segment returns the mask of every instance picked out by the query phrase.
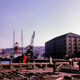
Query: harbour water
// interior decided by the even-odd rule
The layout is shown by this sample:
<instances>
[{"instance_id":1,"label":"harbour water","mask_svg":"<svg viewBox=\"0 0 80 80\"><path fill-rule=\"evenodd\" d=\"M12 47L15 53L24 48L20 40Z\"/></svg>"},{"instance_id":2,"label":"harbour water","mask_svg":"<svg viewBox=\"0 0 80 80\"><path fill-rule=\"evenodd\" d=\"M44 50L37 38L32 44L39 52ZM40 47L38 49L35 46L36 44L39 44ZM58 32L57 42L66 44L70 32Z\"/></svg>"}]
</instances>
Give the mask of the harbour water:
<instances>
[{"instance_id":1,"label":"harbour water","mask_svg":"<svg viewBox=\"0 0 80 80\"><path fill-rule=\"evenodd\" d=\"M9 61L1 61L1 64L5 64L10 62Z\"/></svg>"}]
</instances>

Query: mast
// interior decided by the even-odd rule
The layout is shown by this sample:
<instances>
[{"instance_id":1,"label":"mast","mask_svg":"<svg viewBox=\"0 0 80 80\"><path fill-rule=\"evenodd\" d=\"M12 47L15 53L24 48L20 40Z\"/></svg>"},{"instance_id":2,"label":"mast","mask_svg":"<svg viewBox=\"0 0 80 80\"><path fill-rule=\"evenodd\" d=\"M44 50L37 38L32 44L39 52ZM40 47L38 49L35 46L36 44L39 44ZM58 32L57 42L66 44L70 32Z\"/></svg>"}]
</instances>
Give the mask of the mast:
<instances>
[{"instance_id":1,"label":"mast","mask_svg":"<svg viewBox=\"0 0 80 80\"><path fill-rule=\"evenodd\" d=\"M34 42L35 32L34 30L32 37L31 38L30 46L33 46Z\"/></svg>"},{"instance_id":2,"label":"mast","mask_svg":"<svg viewBox=\"0 0 80 80\"><path fill-rule=\"evenodd\" d=\"M23 53L23 31L21 29L21 41L22 51L22 55Z\"/></svg>"},{"instance_id":3,"label":"mast","mask_svg":"<svg viewBox=\"0 0 80 80\"><path fill-rule=\"evenodd\" d=\"M13 32L13 51L14 53L15 41L15 29Z\"/></svg>"}]
</instances>

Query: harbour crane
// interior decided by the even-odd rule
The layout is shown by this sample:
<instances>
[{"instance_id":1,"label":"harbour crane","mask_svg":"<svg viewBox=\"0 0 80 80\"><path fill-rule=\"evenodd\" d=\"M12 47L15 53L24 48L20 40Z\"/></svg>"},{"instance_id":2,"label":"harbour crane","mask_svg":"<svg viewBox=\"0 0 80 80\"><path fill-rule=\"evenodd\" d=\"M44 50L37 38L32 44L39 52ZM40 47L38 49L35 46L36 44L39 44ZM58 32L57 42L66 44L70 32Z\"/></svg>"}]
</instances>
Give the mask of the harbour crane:
<instances>
[{"instance_id":1,"label":"harbour crane","mask_svg":"<svg viewBox=\"0 0 80 80\"><path fill-rule=\"evenodd\" d=\"M33 58L33 47L35 34L35 31L34 31L32 36L31 39L30 46L29 44L28 49L26 53L26 56L28 56L28 58Z\"/></svg>"}]
</instances>

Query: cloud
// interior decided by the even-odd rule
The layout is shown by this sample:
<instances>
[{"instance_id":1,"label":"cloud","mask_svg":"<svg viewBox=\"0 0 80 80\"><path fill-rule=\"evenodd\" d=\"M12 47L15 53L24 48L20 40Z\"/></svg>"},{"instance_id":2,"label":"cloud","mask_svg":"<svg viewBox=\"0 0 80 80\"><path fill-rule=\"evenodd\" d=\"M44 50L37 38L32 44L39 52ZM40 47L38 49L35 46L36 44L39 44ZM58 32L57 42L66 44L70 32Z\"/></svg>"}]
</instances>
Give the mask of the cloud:
<instances>
[{"instance_id":1,"label":"cloud","mask_svg":"<svg viewBox=\"0 0 80 80\"><path fill-rule=\"evenodd\" d=\"M9 13L6 17L5 15L5 18L15 18L17 17L10 14Z\"/></svg>"}]
</instances>

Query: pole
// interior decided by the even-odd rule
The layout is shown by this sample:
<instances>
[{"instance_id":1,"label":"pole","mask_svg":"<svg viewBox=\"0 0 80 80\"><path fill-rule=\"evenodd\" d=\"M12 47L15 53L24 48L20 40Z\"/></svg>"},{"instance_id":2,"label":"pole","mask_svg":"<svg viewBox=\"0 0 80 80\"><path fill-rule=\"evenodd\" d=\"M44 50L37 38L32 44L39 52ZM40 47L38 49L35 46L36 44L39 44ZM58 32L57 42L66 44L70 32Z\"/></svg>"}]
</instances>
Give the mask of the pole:
<instances>
[{"instance_id":1,"label":"pole","mask_svg":"<svg viewBox=\"0 0 80 80\"><path fill-rule=\"evenodd\" d=\"M22 50L22 55L23 53L23 31L21 29L21 38Z\"/></svg>"},{"instance_id":2,"label":"pole","mask_svg":"<svg viewBox=\"0 0 80 80\"><path fill-rule=\"evenodd\" d=\"M13 51L14 53L15 41L15 29L13 32Z\"/></svg>"},{"instance_id":3,"label":"pole","mask_svg":"<svg viewBox=\"0 0 80 80\"><path fill-rule=\"evenodd\" d=\"M53 65L53 73L57 72L56 71L56 62L54 60Z\"/></svg>"}]
</instances>

